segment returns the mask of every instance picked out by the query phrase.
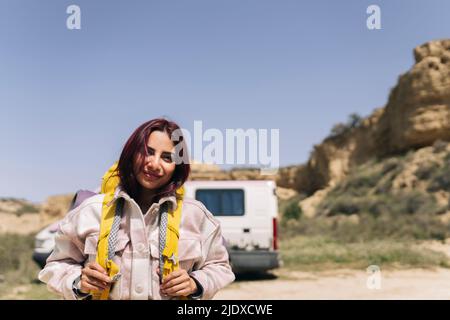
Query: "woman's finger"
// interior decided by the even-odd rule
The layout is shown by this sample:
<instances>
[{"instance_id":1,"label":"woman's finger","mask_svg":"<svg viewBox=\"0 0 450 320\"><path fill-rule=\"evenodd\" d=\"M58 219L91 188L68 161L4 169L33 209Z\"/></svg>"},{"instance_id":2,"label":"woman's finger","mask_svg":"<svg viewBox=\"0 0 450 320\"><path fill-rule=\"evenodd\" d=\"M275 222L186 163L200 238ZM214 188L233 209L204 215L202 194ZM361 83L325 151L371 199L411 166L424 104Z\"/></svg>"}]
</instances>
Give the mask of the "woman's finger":
<instances>
[{"instance_id":1,"label":"woman's finger","mask_svg":"<svg viewBox=\"0 0 450 320\"><path fill-rule=\"evenodd\" d=\"M175 285L177 285L188 280L190 278L188 274L184 272L185 273L181 272L183 273L176 274L175 277L173 276L170 278L166 278L166 281L163 281L162 288L165 289L169 288ZM173 275L174 272L169 275Z\"/></svg>"},{"instance_id":2,"label":"woman's finger","mask_svg":"<svg viewBox=\"0 0 450 320\"><path fill-rule=\"evenodd\" d=\"M88 268L95 270L103 274L107 275L107 273L105 269L96 262L92 262L88 264Z\"/></svg>"},{"instance_id":3,"label":"woman's finger","mask_svg":"<svg viewBox=\"0 0 450 320\"><path fill-rule=\"evenodd\" d=\"M188 289L183 289L185 290L182 290L172 295L174 296L188 296L190 293Z\"/></svg>"},{"instance_id":4,"label":"woman's finger","mask_svg":"<svg viewBox=\"0 0 450 320\"><path fill-rule=\"evenodd\" d=\"M183 283L173 286L170 288L164 290L165 294L170 295L176 295L177 292L187 289L189 286L189 282L183 282Z\"/></svg>"},{"instance_id":5,"label":"woman's finger","mask_svg":"<svg viewBox=\"0 0 450 320\"><path fill-rule=\"evenodd\" d=\"M189 289L190 288L185 288L187 289L183 289L176 292L170 295L173 297L178 296L187 296L191 293Z\"/></svg>"},{"instance_id":6,"label":"woman's finger","mask_svg":"<svg viewBox=\"0 0 450 320\"><path fill-rule=\"evenodd\" d=\"M111 283L111 279L106 275L96 270L90 269L88 268L84 270L84 273L91 278L95 278L99 280L107 283Z\"/></svg>"},{"instance_id":7,"label":"woman's finger","mask_svg":"<svg viewBox=\"0 0 450 320\"><path fill-rule=\"evenodd\" d=\"M85 281L85 282L80 285L81 291L86 293L92 291L101 291L105 290L101 288L90 284Z\"/></svg>"},{"instance_id":8,"label":"woman's finger","mask_svg":"<svg viewBox=\"0 0 450 320\"><path fill-rule=\"evenodd\" d=\"M84 282L88 283L92 285L94 285L98 287L105 288L107 287L107 284L104 282L98 280L94 278L92 278L85 274L82 274L81 279L81 284Z\"/></svg>"},{"instance_id":9,"label":"woman's finger","mask_svg":"<svg viewBox=\"0 0 450 320\"><path fill-rule=\"evenodd\" d=\"M103 289L103 290L107 288L108 284L104 282L98 280L94 278L90 278L88 277L86 281L92 285L94 285Z\"/></svg>"},{"instance_id":10,"label":"woman's finger","mask_svg":"<svg viewBox=\"0 0 450 320\"><path fill-rule=\"evenodd\" d=\"M163 279L163 283L169 282L171 280L180 276L185 273L187 274L187 273L184 269L180 269L172 272Z\"/></svg>"}]
</instances>

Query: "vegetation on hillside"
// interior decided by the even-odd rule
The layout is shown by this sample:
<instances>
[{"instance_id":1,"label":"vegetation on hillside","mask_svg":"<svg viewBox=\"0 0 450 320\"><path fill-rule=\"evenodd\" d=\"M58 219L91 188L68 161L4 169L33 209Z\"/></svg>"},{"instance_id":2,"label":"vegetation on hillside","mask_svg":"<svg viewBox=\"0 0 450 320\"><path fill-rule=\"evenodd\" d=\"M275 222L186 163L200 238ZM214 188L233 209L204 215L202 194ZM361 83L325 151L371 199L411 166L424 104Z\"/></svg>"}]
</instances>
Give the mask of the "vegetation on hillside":
<instances>
[{"instance_id":1,"label":"vegetation on hillside","mask_svg":"<svg viewBox=\"0 0 450 320\"><path fill-rule=\"evenodd\" d=\"M440 141L426 150L421 150L423 158L419 158L418 151L413 150L405 154L382 159L375 159L355 168L329 191L319 204L316 217L309 218L303 215L297 198L282 202L280 209L282 216L280 225L284 258L287 264L305 267L311 264L341 264L347 266L360 266L366 264L381 262L385 265L423 266L427 265L448 266L447 257L440 253L414 249L422 241L437 240L443 242L450 237L450 225L445 218L450 212L450 150L448 143Z\"/></svg>"}]
</instances>

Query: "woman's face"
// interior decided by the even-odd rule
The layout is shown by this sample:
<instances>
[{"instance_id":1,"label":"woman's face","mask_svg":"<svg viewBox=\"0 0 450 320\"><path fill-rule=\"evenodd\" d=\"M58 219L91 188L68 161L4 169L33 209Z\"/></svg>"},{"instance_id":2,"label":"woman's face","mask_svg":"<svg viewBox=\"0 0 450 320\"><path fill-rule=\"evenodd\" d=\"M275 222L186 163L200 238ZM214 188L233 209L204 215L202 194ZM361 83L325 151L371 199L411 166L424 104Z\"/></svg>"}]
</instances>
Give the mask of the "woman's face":
<instances>
[{"instance_id":1,"label":"woman's face","mask_svg":"<svg viewBox=\"0 0 450 320\"><path fill-rule=\"evenodd\" d=\"M167 133L160 131L153 131L150 135L147 142L147 150L148 156L143 159L143 166L139 166L139 159L144 157L140 153L135 157L134 164L134 172L140 185L144 188L154 190L152 189L157 189L165 185L171 179L176 167L175 161L173 161L175 149L174 145Z\"/></svg>"}]
</instances>

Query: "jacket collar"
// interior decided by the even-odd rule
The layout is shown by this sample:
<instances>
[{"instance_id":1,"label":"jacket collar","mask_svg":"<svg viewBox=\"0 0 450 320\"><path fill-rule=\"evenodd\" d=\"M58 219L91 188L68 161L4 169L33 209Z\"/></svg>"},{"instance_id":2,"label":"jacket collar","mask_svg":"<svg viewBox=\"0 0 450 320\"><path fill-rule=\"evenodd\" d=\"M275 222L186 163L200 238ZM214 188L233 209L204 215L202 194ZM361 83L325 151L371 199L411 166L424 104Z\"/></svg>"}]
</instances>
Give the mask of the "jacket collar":
<instances>
[{"instance_id":1,"label":"jacket collar","mask_svg":"<svg viewBox=\"0 0 450 320\"><path fill-rule=\"evenodd\" d=\"M162 198L157 202L159 208L163 203L167 202L172 204L173 211L177 209L177 200L174 192L171 194ZM119 198L123 198L128 201L136 201L130 197L120 186L117 186L114 195L114 197L111 202L115 201ZM153 203L152 206L154 205Z\"/></svg>"}]
</instances>

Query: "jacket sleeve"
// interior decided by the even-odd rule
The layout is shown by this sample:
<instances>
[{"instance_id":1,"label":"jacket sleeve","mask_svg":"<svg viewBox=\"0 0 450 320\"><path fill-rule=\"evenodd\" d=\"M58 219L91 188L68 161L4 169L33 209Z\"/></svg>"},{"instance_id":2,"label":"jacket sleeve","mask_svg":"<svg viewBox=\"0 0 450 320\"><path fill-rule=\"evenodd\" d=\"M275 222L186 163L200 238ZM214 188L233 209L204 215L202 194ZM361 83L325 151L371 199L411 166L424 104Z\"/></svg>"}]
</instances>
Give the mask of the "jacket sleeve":
<instances>
[{"instance_id":1,"label":"jacket sleeve","mask_svg":"<svg viewBox=\"0 0 450 320\"><path fill-rule=\"evenodd\" d=\"M61 296L65 299L77 299L72 289L72 285L75 279L80 276L82 267L87 257L84 253L84 239L77 234L77 225L79 213L79 207L73 211L69 212L66 216L60 223L55 239L55 246L53 251L47 260L45 266L38 275L39 280L47 284L47 288L51 291Z\"/></svg>"},{"instance_id":2,"label":"jacket sleeve","mask_svg":"<svg viewBox=\"0 0 450 320\"><path fill-rule=\"evenodd\" d=\"M235 276L230 266L228 253L223 241L220 225L219 224L207 238L202 245L203 251L206 251L203 256L206 256L204 263L200 266L198 270L192 271L189 275L200 283L203 289L203 293L200 298L201 300L212 299L217 292L221 289L235 280Z\"/></svg>"}]
</instances>

